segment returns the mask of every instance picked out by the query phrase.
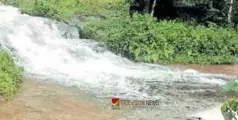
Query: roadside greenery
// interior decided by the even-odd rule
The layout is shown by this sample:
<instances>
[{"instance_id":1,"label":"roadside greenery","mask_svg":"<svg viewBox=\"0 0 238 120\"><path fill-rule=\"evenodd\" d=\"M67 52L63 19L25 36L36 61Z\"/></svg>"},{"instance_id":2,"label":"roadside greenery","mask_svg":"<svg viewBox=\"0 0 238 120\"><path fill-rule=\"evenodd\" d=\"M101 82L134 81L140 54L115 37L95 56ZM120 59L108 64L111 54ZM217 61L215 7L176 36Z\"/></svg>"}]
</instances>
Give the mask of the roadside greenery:
<instances>
[{"instance_id":1,"label":"roadside greenery","mask_svg":"<svg viewBox=\"0 0 238 120\"><path fill-rule=\"evenodd\" d=\"M15 95L19 90L21 82L23 75L23 69L17 66L14 62L13 58L8 52L1 50L0 51L0 96L1 96L5 98L9 99Z\"/></svg>"},{"instance_id":2,"label":"roadside greenery","mask_svg":"<svg viewBox=\"0 0 238 120\"><path fill-rule=\"evenodd\" d=\"M152 17L148 15L134 15L133 19L128 16L123 16L107 20L103 20L99 22L93 22L86 25L84 29L86 36L106 43L110 50L114 52L118 53L131 59L139 62L158 63L163 64L178 63L182 63L217 64L231 64L236 62L236 58L238 51L238 35L236 31L232 29L216 27L206 27L199 25L194 25L177 21L163 21L157 22L157 20Z\"/></svg>"}]
</instances>

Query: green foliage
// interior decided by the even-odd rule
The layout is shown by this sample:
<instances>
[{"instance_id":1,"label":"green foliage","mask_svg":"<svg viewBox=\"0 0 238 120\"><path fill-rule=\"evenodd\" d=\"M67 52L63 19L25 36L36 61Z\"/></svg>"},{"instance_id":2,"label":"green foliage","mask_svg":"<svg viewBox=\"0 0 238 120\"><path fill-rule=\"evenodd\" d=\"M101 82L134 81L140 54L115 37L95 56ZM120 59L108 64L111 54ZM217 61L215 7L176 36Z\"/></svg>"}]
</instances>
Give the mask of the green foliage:
<instances>
[{"instance_id":1,"label":"green foliage","mask_svg":"<svg viewBox=\"0 0 238 120\"><path fill-rule=\"evenodd\" d=\"M222 26L232 26L235 24L237 24L237 12L238 8L237 4L238 2L235 0L234 1L232 5L231 24L228 23L228 16L230 4L230 0L174 0L177 1L181 1L180 4L188 6L192 6L190 7L193 8L199 7L201 9L194 10L197 11L191 14L195 14L197 13L201 10L205 12L204 13L200 13L198 14L199 17L194 19L201 19L198 21L201 21L203 23L210 24L208 23L216 24ZM193 15L189 16L192 17Z\"/></svg>"},{"instance_id":2,"label":"green foliage","mask_svg":"<svg viewBox=\"0 0 238 120\"><path fill-rule=\"evenodd\" d=\"M221 110L221 111L225 119L226 120L237 120L238 118L238 101L235 99L229 99L222 105Z\"/></svg>"},{"instance_id":3,"label":"green foliage","mask_svg":"<svg viewBox=\"0 0 238 120\"><path fill-rule=\"evenodd\" d=\"M3 4L8 4L16 6L22 9L23 12L32 15L37 16L41 16L53 19L60 20L67 20L71 18L72 16L77 15L86 15L86 16L90 15L106 17L111 15L113 16L118 14L116 13L121 13L120 11L126 10L126 3L122 0L0 0L0 2L5 3Z\"/></svg>"},{"instance_id":4,"label":"green foliage","mask_svg":"<svg viewBox=\"0 0 238 120\"><path fill-rule=\"evenodd\" d=\"M23 75L23 69L19 67L15 64L12 56L7 52L0 50L0 83L0 95L6 98L10 98L16 94L18 92Z\"/></svg>"},{"instance_id":5,"label":"green foliage","mask_svg":"<svg viewBox=\"0 0 238 120\"><path fill-rule=\"evenodd\" d=\"M237 32L232 29L225 28L213 27L196 26L177 21L162 21L158 22L153 18L147 15L135 15L131 18L125 15L120 17L114 18L107 20L103 20L99 22L90 22L84 27L85 33L89 37L106 43L110 50L116 53L122 54L122 55L139 62L160 63L188 63L211 64L231 64L236 62L236 58L238 51L238 36Z\"/></svg>"}]
</instances>

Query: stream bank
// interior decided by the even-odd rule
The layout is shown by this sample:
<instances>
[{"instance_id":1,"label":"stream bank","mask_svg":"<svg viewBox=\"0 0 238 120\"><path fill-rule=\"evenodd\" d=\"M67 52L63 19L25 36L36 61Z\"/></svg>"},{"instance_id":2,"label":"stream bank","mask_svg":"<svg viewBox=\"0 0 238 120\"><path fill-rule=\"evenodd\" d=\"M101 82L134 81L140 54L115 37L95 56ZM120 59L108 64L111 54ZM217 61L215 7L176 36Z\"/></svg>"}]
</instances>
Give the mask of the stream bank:
<instances>
[{"instance_id":1,"label":"stream bank","mask_svg":"<svg viewBox=\"0 0 238 120\"><path fill-rule=\"evenodd\" d=\"M168 65L171 67L177 68L182 70L189 69L194 69L200 72L205 72L215 74L223 74L235 76L238 76L238 65L234 64L236 65L205 65L189 64L185 65L179 64L176 64L172 65Z\"/></svg>"}]
</instances>

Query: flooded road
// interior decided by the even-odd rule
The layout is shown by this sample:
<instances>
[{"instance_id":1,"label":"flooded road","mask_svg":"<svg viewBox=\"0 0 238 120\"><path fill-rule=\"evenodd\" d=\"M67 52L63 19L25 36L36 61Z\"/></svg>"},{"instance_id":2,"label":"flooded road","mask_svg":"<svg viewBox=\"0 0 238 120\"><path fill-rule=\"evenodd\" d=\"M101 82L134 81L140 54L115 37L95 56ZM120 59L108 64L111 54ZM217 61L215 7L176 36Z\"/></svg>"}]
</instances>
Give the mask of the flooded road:
<instances>
[{"instance_id":1,"label":"flooded road","mask_svg":"<svg viewBox=\"0 0 238 120\"><path fill-rule=\"evenodd\" d=\"M43 82L35 80L29 80L25 79L21 91L14 100L5 103L1 103L0 108L0 120L111 120L118 116L119 112L113 111L109 109L104 109L99 106L87 103L87 99L85 95L83 99L80 95L74 93L71 89L61 86L53 84Z\"/></svg>"}]
</instances>

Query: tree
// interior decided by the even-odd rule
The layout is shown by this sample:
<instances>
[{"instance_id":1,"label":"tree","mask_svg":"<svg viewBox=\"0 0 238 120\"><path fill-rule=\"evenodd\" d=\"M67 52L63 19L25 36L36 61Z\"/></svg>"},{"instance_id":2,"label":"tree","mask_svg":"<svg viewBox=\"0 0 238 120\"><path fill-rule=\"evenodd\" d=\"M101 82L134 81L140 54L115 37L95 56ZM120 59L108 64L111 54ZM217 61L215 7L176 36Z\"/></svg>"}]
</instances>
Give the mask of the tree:
<instances>
[{"instance_id":1,"label":"tree","mask_svg":"<svg viewBox=\"0 0 238 120\"><path fill-rule=\"evenodd\" d=\"M232 13L233 5L234 1L232 0L230 0L229 9L227 17L228 15L228 23L229 23L233 22L231 21Z\"/></svg>"}]
</instances>

